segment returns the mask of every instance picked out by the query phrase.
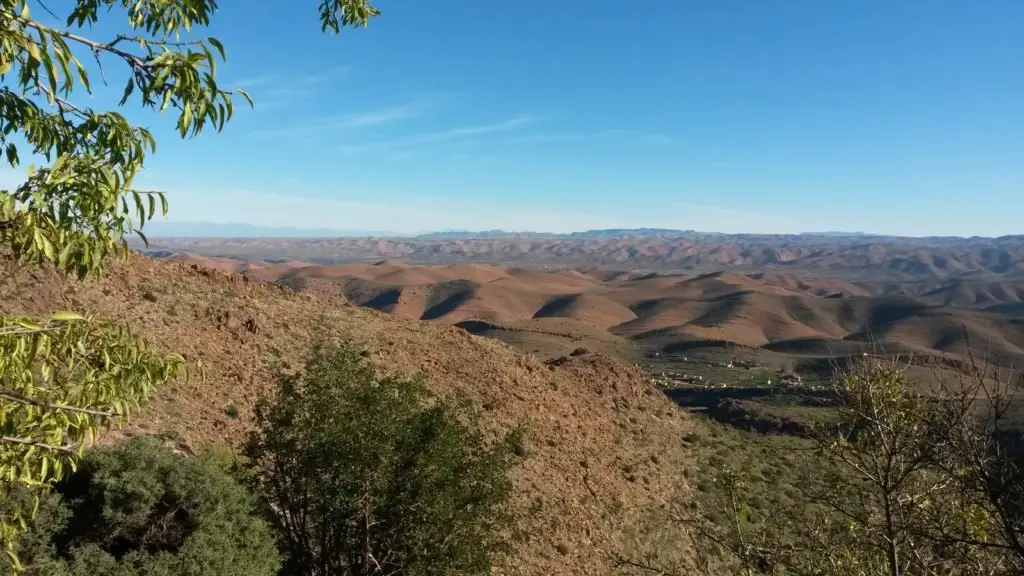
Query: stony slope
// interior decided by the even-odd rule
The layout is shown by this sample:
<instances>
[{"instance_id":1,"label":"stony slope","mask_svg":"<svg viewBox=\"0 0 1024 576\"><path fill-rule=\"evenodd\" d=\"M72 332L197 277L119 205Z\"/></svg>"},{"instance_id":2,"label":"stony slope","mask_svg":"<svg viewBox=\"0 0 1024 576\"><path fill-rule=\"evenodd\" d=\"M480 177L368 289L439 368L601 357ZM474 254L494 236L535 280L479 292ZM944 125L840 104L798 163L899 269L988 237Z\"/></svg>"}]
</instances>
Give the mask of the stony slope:
<instances>
[{"instance_id":1,"label":"stony slope","mask_svg":"<svg viewBox=\"0 0 1024 576\"><path fill-rule=\"evenodd\" d=\"M655 546L679 546L679 534L665 533L656 512L679 491L689 459L679 440L691 424L678 408L649 385L639 369L601 356L581 355L558 366L548 365L494 340L472 336L463 330L410 320L345 304L329 291L300 292L196 265L157 261L134 256L101 282L61 284L53 274L37 271L19 277L0 294L4 311L42 314L59 308L73 308L128 323L141 335L202 365L205 374L162 390L148 407L134 418L127 434L152 433L170 438L186 451L214 443L236 443L245 431L254 401L269 390L275 361L294 366L313 333L352 338L365 346L371 359L386 371L407 375L425 369L435 389L442 394L464 393L485 411L487 425L497 432L524 423L527 431L527 454L515 474L520 504L527 513L520 550L500 572L504 574L604 574L610 571L606 552L635 541L637 531L656 534ZM232 419L225 410L233 406L241 416Z\"/></svg>"}]
</instances>

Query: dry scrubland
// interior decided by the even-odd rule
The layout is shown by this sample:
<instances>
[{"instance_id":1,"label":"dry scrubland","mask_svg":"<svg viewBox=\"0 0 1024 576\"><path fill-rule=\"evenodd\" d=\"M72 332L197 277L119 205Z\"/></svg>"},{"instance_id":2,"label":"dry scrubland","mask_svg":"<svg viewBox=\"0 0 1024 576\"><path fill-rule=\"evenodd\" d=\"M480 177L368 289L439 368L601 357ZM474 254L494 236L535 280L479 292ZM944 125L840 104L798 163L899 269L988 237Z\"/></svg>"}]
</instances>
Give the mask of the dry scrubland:
<instances>
[{"instance_id":1,"label":"dry scrubland","mask_svg":"<svg viewBox=\"0 0 1024 576\"><path fill-rule=\"evenodd\" d=\"M787 434L794 423L828 414L758 387L749 399L684 399L674 390L668 396L652 385L648 375L631 363L647 351L752 350L770 359L810 359L857 352L874 340L888 347L951 360L971 343L986 342L990 351L1012 358L1024 356L1024 332L1013 308L1024 293L1012 279L954 279L933 285L763 273L662 274L585 269L541 270L477 264L423 266L394 261L324 265L300 261L264 262L177 253L162 261L134 255L100 282L65 281L47 271L23 272L3 295L4 312L42 315L66 307L125 322L162 348L183 353L194 368L192 380L164 388L122 434L154 434L188 454L212 445L238 445L251 422L254 402L272 389L274 366L297 367L314 333L357 341L380 370L408 376L425 370L435 392L467 396L485 414L485 426L495 434L525 424L526 437L514 475L522 527L514 534L520 550L500 568L505 574L601 574L612 572L610 553L622 551L636 558L656 548L663 558L686 558L692 551L679 526L665 520L665 508L681 496L710 496L709 479L722 463L753 469L773 482L759 499L793 498L794 486L774 452L793 441ZM783 436L741 435L689 415L670 400L707 408L709 416L741 427L765 427ZM762 373L723 371L759 387ZM727 391L743 391L746 384L736 380Z\"/></svg>"},{"instance_id":2,"label":"dry scrubland","mask_svg":"<svg viewBox=\"0 0 1024 576\"><path fill-rule=\"evenodd\" d=\"M683 473L691 463L690 452L681 441L693 422L630 364L588 353L554 367L495 340L473 336L458 328L413 321L348 304L329 290L302 292L191 264L159 261L135 256L115 267L107 279L97 282L63 282L50 272L25 272L2 296L4 312L45 313L68 307L124 322L161 347L182 353L203 372L194 371L192 380L167 387L131 422L124 434L158 434L187 454L217 443L237 444L250 422L254 401L272 388L272 366L278 362L296 366L312 335L318 332L358 341L381 369L408 376L425 369L433 388L441 394L463 393L484 411L486 425L495 432L526 424L523 458L514 475L523 522L520 551L504 565L504 574L599 574L609 572L607 553L616 549L639 550L638 540L671 551L664 543L681 541L658 517L660 508L686 488Z\"/></svg>"}]
</instances>

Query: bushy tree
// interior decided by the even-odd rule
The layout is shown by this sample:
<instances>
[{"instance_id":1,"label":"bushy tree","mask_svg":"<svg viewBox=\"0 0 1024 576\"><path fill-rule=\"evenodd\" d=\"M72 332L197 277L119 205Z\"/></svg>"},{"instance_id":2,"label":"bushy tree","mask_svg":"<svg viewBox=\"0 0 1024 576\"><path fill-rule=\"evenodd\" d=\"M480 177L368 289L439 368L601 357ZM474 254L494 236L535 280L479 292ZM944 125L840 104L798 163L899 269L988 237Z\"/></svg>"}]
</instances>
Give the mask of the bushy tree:
<instances>
[{"instance_id":1,"label":"bushy tree","mask_svg":"<svg viewBox=\"0 0 1024 576\"><path fill-rule=\"evenodd\" d=\"M157 440L143 437L122 442L112 447L91 449L76 472L59 484L55 493L44 496L38 517L18 540L16 548L29 574L80 576L150 575L159 576L270 576L276 574L280 564L273 533L260 515L255 499L232 477L228 463L210 453L194 459L180 456L161 446Z\"/></svg>"},{"instance_id":2,"label":"bushy tree","mask_svg":"<svg viewBox=\"0 0 1024 576\"><path fill-rule=\"evenodd\" d=\"M266 499L267 509L278 529L287 575L376 575L487 574L495 555L505 549L503 533L511 527L509 469L513 462L514 432L495 444L486 443L472 412L428 393L423 379L379 378L354 346L317 344L300 374L280 375L276 396L257 407L257 427L247 446L257 492Z\"/></svg>"},{"instance_id":3,"label":"bushy tree","mask_svg":"<svg viewBox=\"0 0 1024 576\"><path fill-rule=\"evenodd\" d=\"M0 0L0 154L14 168L28 152L45 160L45 167L29 166L27 181L15 188L0 190L0 255L8 272L25 265L49 263L61 272L82 278L102 274L109 258L127 253L126 236L134 232L144 240L143 224L158 212L167 213L164 195L139 189L132 183L157 145L152 134L115 110L96 110L86 102L94 80L124 82L120 104L176 113L179 135L192 138L208 126L220 131L233 114L232 92L220 88L216 79L217 64L226 54L217 39L197 37L196 29L207 25L217 8L217 0L77 0L61 4L59 16L43 0ZM153 390L177 374L184 364L178 355L157 354L121 327L68 312L47 319L0 316L0 498L6 498L14 483L44 489L67 470L102 425L119 422ZM364 25L379 12L366 0L323 0L318 7L323 29L337 32L343 27ZM0 516L0 538L11 555L11 542L25 523L25 509L14 506ZM124 17L123 31L109 38L92 39L91 30L99 18ZM45 23L62 20L60 27Z\"/></svg>"}]
</instances>

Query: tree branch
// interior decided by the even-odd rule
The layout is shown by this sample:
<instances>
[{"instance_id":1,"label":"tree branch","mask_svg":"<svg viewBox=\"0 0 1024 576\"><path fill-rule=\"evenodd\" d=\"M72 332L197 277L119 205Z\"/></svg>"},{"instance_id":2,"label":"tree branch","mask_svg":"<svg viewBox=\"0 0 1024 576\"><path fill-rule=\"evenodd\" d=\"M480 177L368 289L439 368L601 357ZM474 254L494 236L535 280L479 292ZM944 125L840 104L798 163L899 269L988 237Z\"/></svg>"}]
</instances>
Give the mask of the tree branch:
<instances>
[{"instance_id":1,"label":"tree branch","mask_svg":"<svg viewBox=\"0 0 1024 576\"><path fill-rule=\"evenodd\" d=\"M73 455L77 455L77 451L75 450L73 445L59 446L38 442L32 440L21 438L4 436L0 438L0 443L7 443L31 446L44 449Z\"/></svg>"},{"instance_id":2,"label":"tree branch","mask_svg":"<svg viewBox=\"0 0 1024 576\"><path fill-rule=\"evenodd\" d=\"M0 399L5 399L13 402L56 410L82 413L107 418L114 418L122 415L117 413L97 410L44 401L35 399L9 392L0 391Z\"/></svg>"},{"instance_id":3,"label":"tree branch","mask_svg":"<svg viewBox=\"0 0 1024 576\"><path fill-rule=\"evenodd\" d=\"M117 56L126 61L135 68L145 68L145 60L138 56L129 52L116 48L117 43L128 38L122 35L120 35L111 42L104 44L76 34L66 30L62 30L54 29L39 23L33 20L23 18L19 16L13 16L12 19L26 26L34 29L42 33L50 34L54 34L88 47L95 51L108 52Z\"/></svg>"}]
</instances>

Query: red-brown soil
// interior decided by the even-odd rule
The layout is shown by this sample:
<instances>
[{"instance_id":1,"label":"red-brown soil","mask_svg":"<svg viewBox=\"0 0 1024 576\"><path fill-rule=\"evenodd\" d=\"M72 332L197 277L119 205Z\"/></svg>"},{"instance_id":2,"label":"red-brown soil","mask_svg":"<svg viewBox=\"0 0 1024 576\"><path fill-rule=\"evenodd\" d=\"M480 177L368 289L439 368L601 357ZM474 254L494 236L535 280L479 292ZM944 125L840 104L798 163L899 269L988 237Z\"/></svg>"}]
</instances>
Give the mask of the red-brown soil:
<instances>
[{"instance_id":1,"label":"red-brown soil","mask_svg":"<svg viewBox=\"0 0 1024 576\"><path fill-rule=\"evenodd\" d=\"M464 395L483 411L486 428L498 432L523 424L526 432L525 456L514 473L518 502L524 513L522 542L497 574L611 574L608 553L624 547L641 552L637 539L683 557L688 552L683 538L660 519L660 510L685 487L684 472L691 462L679 439L692 425L686 414L648 383L643 373L632 365L589 352L552 367L493 339L473 336L458 328L404 318L427 309L422 301L392 315L351 305L331 290L294 290L210 267L240 269L256 276L271 270L281 276L340 279L340 270L329 268L295 269L285 265L231 267L223 260L180 258L186 262L167 262L133 256L100 282L62 281L52 273L36 270L17 277L0 292L3 312L40 315L69 308L125 323L159 347L184 354L195 369L191 379L162 389L143 411L132 418L126 434L159 434L187 453L212 444L238 444L250 423L254 402L272 388L274 362L295 368L314 333L356 340L382 371L408 376L423 369L437 393ZM471 278L472 283L528 286L537 273L469 267L427 271L392 263L344 271L374 282ZM488 297L487 304L497 316L513 317L534 298L509 287L502 292L515 302L500 303ZM575 293L587 279L553 279L547 290ZM545 292L534 300L539 308L551 295Z\"/></svg>"}]
</instances>

